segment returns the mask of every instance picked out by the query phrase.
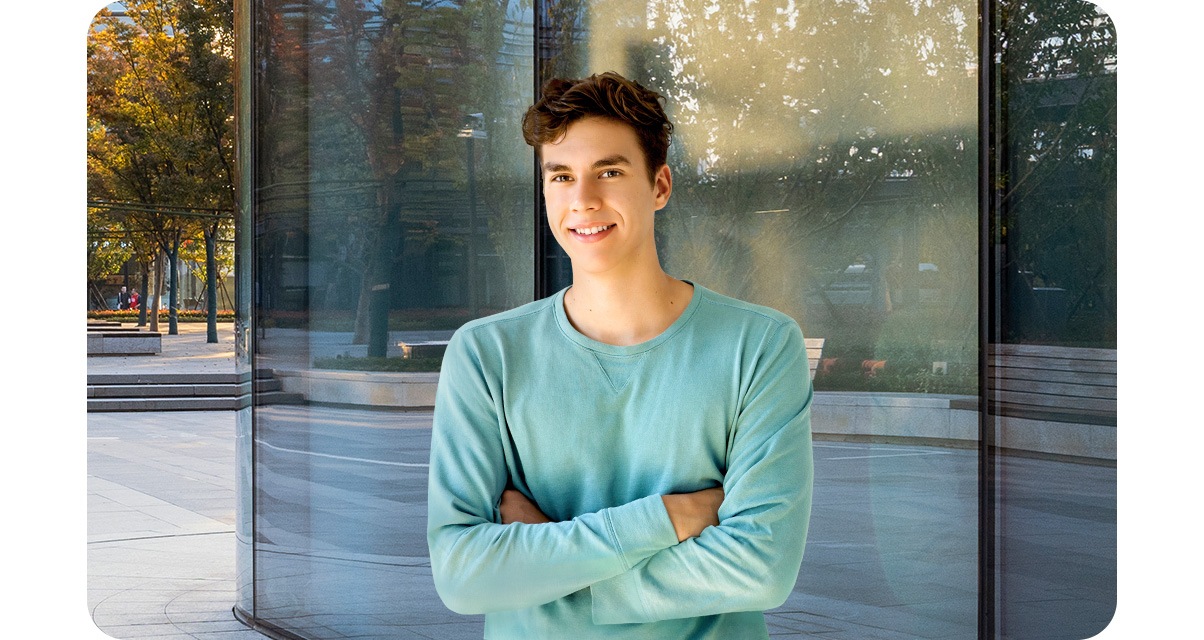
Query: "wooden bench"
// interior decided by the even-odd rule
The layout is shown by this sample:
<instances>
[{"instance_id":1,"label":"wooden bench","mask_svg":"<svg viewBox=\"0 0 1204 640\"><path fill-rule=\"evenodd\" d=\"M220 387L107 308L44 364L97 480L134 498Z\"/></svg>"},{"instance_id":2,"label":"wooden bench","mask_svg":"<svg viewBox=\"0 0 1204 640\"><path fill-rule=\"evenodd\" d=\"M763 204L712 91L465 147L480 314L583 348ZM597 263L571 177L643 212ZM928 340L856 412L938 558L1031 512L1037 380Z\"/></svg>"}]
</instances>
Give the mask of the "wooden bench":
<instances>
[{"instance_id":1,"label":"wooden bench","mask_svg":"<svg viewBox=\"0 0 1204 640\"><path fill-rule=\"evenodd\" d=\"M988 410L991 415L1024 418L1052 422L1116 426L1117 388L1116 349L1077 348L1029 345L995 344L989 350L989 387Z\"/></svg>"},{"instance_id":2,"label":"wooden bench","mask_svg":"<svg viewBox=\"0 0 1204 640\"><path fill-rule=\"evenodd\" d=\"M822 356L822 352L825 341L825 338L805 338L805 345L808 357L809 370L811 379L814 380Z\"/></svg>"},{"instance_id":3,"label":"wooden bench","mask_svg":"<svg viewBox=\"0 0 1204 640\"><path fill-rule=\"evenodd\" d=\"M448 340L430 340L426 341L400 342L397 345L403 353L403 357L410 358L441 358L445 352L449 342Z\"/></svg>"}]
</instances>

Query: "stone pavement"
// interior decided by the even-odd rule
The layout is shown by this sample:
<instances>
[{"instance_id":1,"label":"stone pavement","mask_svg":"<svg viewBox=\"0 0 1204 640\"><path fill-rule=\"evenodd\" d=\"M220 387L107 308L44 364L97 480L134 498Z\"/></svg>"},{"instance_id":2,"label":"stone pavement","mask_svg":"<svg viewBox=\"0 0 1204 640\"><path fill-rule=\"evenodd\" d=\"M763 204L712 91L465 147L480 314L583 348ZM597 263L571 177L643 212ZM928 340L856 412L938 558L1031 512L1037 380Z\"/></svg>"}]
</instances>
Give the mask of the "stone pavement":
<instances>
[{"instance_id":1,"label":"stone pavement","mask_svg":"<svg viewBox=\"0 0 1204 640\"><path fill-rule=\"evenodd\" d=\"M234 493L233 472L234 412L220 412L169 412L104 413L88 415L88 603L94 623L104 632L116 638L260 640L264 637L234 619Z\"/></svg>"},{"instance_id":2,"label":"stone pavement","mask_svg":"<svg viewBox=\"0 0 1204 640\"><path fill-rule=\"evenodd\" d=\"M88 605L93 621L103 631L114 638L257 640L265 638L236 620L231 612L234 598L234 412L88 413ZM205 323L179 323L179 335L168 335L163 322L163 349L161 355L88 357L87 373L209 373L234 371L233 324L219 324L219 344L207 344Z\"/></svg>"},{"instance_id":3,"label":"stone pavement","mask_svg":"<svg viewBox=\"0 0 1204 640\"><path fill-rule=\"evenodd\" d=\"M162 353L157 355L115 356L92 356L87 358L87 374L129 373L226 373L235 371L233 340L233 323L221 323L217 324L219 343L207 344L207 328L204 322L178 322L178 335L167 335L167 322L161 322L159 328L162 338ZM134 326L128 323L122 326Z\"/></svg>"}]
</instances>

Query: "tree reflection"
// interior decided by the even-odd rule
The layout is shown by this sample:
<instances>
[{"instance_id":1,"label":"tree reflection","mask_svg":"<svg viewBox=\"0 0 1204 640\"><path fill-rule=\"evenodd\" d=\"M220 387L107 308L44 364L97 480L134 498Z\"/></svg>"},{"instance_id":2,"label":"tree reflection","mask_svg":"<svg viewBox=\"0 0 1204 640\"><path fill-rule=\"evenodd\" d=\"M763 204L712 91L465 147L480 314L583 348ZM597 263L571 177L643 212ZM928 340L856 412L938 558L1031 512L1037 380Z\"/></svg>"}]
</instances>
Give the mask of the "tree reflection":
<instances>
[{"instance_id":1,"label":"tree reflection","mask_svg":"<svg viewBox=\"0 0 1204 640\"><path fill-rule=\"evenodd\" d=\"M581 29L580 47L588 53L550 60L558 73L587 73L615 67L663 93L677 129L670 157L676 192L657 229L662 255L671 273L695 278L721 291L780 308L798 318L807 334L828 339L824 353L847 362L846 379L820 376L816 384L859 387L869 384L912 390L948 385L972 390L976 354L977 262L976 225L977 112L975 3L969 2L720 2L607 0L589 3L587 15L559 30ZM885 377L865 381L860 366L865 359L888 360ZM929 381L933 360L948 361L961 376Z\"/></svg>"},{"instance_id":2,"label":"tree reflection","mask_svg":"<svg viewBox=\"0 0 1204 640\"><path fill-rule=\"evenodd\" d=\"M999 59L1001 128L995 141L1004 164L999 183L1000 216L995 231L1004 250L1001 271L1006 279L1003 337L1006 341L1115 347L1116 299L1116 40L1112 22L1091 3L1012 0L999 3Z\"/></svg>"},{"instance_id":3,"label":"tree reflection","mask_svg":"<svg viewBox=\"0 0 1204 640\"><path fill-rule=\"evenodd\" d=\"M487 234L502 263L523 261L522 267L498 267L510 283L486 302L495 308L529 299L529 278L506 277L529 271L530 251L514 260L517 237L529 246L529 194L529 163L495 163L522 143L493 142L498 136L477 141L474 157L466 158L464 142L457 137L469 113L479 113L488 125L518 119L509 112L528 100L529 48L515 47L521 33L522 12L507 1L436 2L341 0L303 3L266 0L259 4L261 36L260 104L261 140L259 195L266 233L260 235L274 283L267 309L313 311L309 318L323 326L344 328L353 308L355 340L383 352L390 308L466 307L474 273L464 267L467 238ZM474 216L489 223L482 229L468 228L468 169L475 161L477 189L490 215ZM293 254L280 247L284 229L304 237Z\"/></svg>"}]
</instances>

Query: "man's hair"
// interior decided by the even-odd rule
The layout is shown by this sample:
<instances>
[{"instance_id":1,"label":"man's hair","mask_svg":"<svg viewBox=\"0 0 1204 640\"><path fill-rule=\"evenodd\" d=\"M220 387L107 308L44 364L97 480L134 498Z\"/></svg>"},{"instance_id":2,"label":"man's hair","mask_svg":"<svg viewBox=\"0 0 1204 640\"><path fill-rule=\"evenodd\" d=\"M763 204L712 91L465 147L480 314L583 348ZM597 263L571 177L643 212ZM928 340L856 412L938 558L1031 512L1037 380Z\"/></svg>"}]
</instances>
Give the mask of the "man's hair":
<instances>
[{"instance_id":1,"label":"man's hair","mask_svg":"<svg viewBox=\"0 0 1204 640\"><path fill-rule=\"evenodd\" d=\"M582 79L553 78L544 85L541 98L527 110L522 121L523 139L538 152L543 144L553 143L563 137L569 126L586 117L601 117L627 125L633 128L645 159L650 181L654 181L657 170L667 162L667 152L673 127L660 104L663 96L614 72L607 72Z\"/></svg>"}]
</instances>

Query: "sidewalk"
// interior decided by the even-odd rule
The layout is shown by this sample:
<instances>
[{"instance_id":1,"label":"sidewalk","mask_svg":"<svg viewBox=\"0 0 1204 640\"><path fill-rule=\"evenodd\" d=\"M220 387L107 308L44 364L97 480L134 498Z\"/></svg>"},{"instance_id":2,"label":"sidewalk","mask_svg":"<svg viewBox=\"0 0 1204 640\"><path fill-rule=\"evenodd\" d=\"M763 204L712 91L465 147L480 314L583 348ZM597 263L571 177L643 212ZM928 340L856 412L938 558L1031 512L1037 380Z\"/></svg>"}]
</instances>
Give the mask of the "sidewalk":
<instances>
[{"instance_id":1,"label":"sidewalk","mask_svg":"<svg viewBox=\"0 0 1204 640\"><path fill-rule=\"evenodd\" d=\"M191 412L88 413L88 606L94 623L113 638L171 640L261 640L265 637L235 620L231 610L235 601L234 532L234 412ZM219 324L219 344L207 344L205 323L179 323L179 335L167 335L165 323L161 325L163 352L156 356L88 357L87 373L234 372L233 324Z\"/></svg>"},{"instance_id":2,"label":"sidewalk","mask_svg":"<svg viewBox=\"0 0 1204 640\"><path fill-rule=\"evenodd\" d=\"M217 325L219 342L215 344L206 343L207 327L205 322L178 322L178 335L168 335L167 322L161 322L159 328L162 338L162 353L157 355L115 356L93 356L87 358L87 374L127 373L222 373L235 371L233 339L233 323L221 323ZM127 323L122 326L134 326Z\"/></svg>"}]
</instances>

